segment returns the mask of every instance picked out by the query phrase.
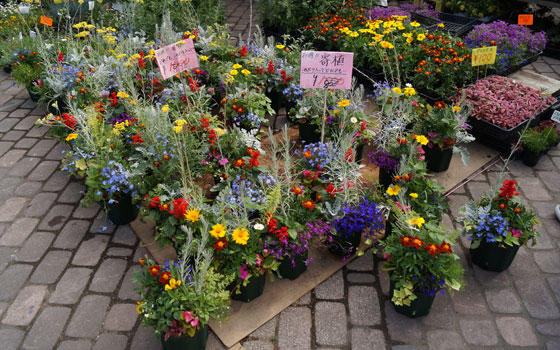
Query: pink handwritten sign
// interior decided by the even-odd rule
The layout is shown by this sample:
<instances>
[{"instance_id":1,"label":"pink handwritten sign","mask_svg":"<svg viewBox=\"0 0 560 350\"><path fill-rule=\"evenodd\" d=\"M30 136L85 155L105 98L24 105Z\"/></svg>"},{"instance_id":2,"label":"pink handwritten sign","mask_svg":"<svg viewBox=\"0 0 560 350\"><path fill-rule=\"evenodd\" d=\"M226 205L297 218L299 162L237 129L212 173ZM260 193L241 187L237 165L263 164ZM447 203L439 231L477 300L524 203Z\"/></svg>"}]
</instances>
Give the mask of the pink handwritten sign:
<instances>
[{"instance_id":1,"label":"pink handwritten sign","mask_svg":"<svg viewBox=\"0 0 560 350\"><path fill-rule=\"evenodd\" d=\"M179 73L183 72L187 70L199 67L199 66L192 38L184 39L185 44L174 44L166 46L155 51L156 60L163 79L168 79Z\"/></svg>"},{"instance_id":2,"label":"pink handwritten sign","mask_svg":"<svg viewBox=\"0 0 560 350\"><path fill-rule=\"evenodd\" d=\"M352 80L353 57L354 53L342 52L308 51L302 51L301 57L300 86L303 88L320 88L343 89L350 89Z\"/></svg>"}]
</instances>

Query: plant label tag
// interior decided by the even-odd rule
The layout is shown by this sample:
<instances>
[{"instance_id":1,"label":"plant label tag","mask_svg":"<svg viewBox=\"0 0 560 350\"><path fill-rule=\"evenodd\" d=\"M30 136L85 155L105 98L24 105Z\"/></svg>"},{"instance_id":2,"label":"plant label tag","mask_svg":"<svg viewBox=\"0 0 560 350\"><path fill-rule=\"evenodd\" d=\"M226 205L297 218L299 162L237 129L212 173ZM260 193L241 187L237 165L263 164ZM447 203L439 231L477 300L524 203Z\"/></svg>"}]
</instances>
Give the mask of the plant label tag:
<instances>
[{"instance_id":1,"label":"plant label tag","mask_svg":"<svg viewBox=\"0 0 560 350\"><path fill-rule=\"evenodd\" d=\"M491 65L495 63L496 56L497 50L497 46L489 46L491 47L476 48L472 50L472 66Z\"/></svg>"},{"instance_id":2,"label":"plant label tag","mask_svg":"<svg viewBox=\"0 0 560 350\"><path fill-rule=\"evenodd\" d=\"M199 66L192 38L182 40L186 43L182 44L178 43L166 46L155 51L155 55L158 66L163 79L168 79L187 70L199 67Z\"/></svg>"},{"instance_id":3,"label":"plant label tag","mask_svg":"<svg viewBox=\"0 0 560 350\"><path fill-rule=\"evenodd\" d=\"M53 19L49 17L43 16L41 15L40 19L40 23L43 24L47 26L52 26L53 24Z\"/></svg>"},{"instance_id":4,"label":"plant label tag","mask_svg":"<svg viewBox=\"0 0 560 350\"><path fill-rule=\"evenodd\" d=\"M551 117L551 120L557 122L555 123L560 123L560 111L556 110L555 110Z\"/></svg>"},{"instance_id":5,"label":"plant label tag","mask_svg":"<svg viewBox=\"0 0 560 350\"><path fill-rule=\"evenodd\" d=\"M439 12L441 12L442 8L442 4L443 0L436 0L435 3L435 10Z\"/></svg>"},{"instance_id":6,"label":"plant label tag","mask_svg":"<svg viewBox=\"0 0 560 350\"><path fill-rule=\"evenodd\" d=\"M351 89L353 63L353 53L343 52L308 51L302 51L301 56L300 83L300 88L341 89Z\"/></svg>"},{"instance_id":7,"label":"plant label tag","mask_svg":"<svg viewBox=\"0 0 560 350\"><path fill-rule=\"evenodd\" d=\"M388 5L388 4L387 0L380 0L379 3L380 6L387 7Z\"/></svg>"},{"instance_id":8,"label":"plant label tag","mask_svg":"<svg viewBox=\"0 0 560 350\"><path fill-rule=\"evenodd\" d=\"M37 35L35 31L31 30L30 29L29 36L32 38L36 38Z\"/></svg>"},{"instance_id":9,"label":"plant label tag","mask_svg":"<svg viewBox=\"0 0 560 350\"><path fill-rule=\"evenodd\" d=\"M518 24L521 25L533 25L533 15L531 14L519 14L518 17Z\"/></svg>"},{"instance_id":10,"label":"plant label tag","mask_svg":"<svg viewBox=\"0 0 560 350\"><path fill-rule=\"evenodd\" d=\"M88 1L88 5L89 11L92 11L94 9L95 5L95 1Z\"/></svg>"}]
</instances>

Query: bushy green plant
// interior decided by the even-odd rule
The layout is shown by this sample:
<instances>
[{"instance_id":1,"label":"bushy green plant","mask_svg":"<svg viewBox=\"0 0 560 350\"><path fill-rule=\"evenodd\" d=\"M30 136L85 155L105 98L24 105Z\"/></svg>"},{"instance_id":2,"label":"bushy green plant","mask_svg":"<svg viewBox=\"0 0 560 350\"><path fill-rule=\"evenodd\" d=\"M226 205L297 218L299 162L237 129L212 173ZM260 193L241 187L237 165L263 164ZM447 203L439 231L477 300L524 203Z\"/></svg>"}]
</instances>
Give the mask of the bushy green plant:
<instances>
[{"instance_id":1,"label":"bushy green plant","mask_svg":"<svg viewBox=\"0 0 560 350\"><path fill-rule=\"evenodd\" d=\"M20 84L28 88L32 86L33 82L40 78L42 70L40 66L25 64L20 64L15 66L12 71L12 75L16 83Z\"/></svg>"},{"instance_id":2,"label":"bushy green plant","mask_svg":"<svg viewBox=\"0 0 560 350\"><path fill-rule=\"evenodd\" d=\"M538 127L527 129L521 136L521 143L523 148L533 153L541 153L548 149L553 145L558 142L560 138L554 126L549 126L547 127Z\"/></svg>"},{"instance_id":3,"label":"bushy green plant","mask_svg":"<svg viewBox=\"0 0 560 350\"><path fill-rule=\"evenodd\" d=\"M483 17L498 15L511 10L515 8L519 8L521 6L519 1L515 0L448 0L444 2L445 9L452 12L456 12L465 13L469 16L482 18Z\"/></svg>"}]
</instances>

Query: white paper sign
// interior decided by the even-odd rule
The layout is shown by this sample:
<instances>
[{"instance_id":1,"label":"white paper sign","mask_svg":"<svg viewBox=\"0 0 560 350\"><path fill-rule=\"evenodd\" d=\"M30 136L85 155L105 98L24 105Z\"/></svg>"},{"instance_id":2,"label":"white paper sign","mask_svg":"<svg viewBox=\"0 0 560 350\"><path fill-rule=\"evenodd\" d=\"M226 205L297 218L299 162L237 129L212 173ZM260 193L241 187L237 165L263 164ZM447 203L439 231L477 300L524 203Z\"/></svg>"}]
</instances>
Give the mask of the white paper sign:
<instances>
[{"instance_id":1,"label":"white paper sign","mask_svg":"<svg viewBox=\"0 0 560 350\"><path fill-rule=\"evenodd\" d=\"M380 0L379 3L380 1L380 6L387 7L388 5L388 4L387 0Z\"/></svg>"},{"instance_id":2,"label":"white paper sign","mask_svg":"<svg viewBox=\"0 0 560 350\"><path fill-rule=\"evenodd\" d=\"M92 11L93 10L95 5L95 1L88 1L88 6L90 11Z\"/></svg>"},{"instance_id":3,"label":"white paper sign","mask_svg":"<svg viewBox=\"0 0 560 350\"><path fill-rule=\"evenodd\" d=\"M29 35L31 38L35 38L37 35L35 31L31 30L30 31Z\"/></svg>"},{"instance_id":4,"label":"white paper sign","mask_svg":"<svg viewBox=\"0 0 560 350\"><path fill-rule=\"evenodd\" d=\"M556 110L556 112L555 110L551 117L551 120L556 121L554 122L560 123L560 111Z\"/></svg>"},{"instance_id":5,"label":"white paper sign","mask_svg":"<svg viewBox=\"0 0 560 350\"><path fill-rule=\"evenodd\" d=\"M21 5L18 8L19 12L22 14L29 14L30 8L29 6Z\"/></svg>"}]
</instances>

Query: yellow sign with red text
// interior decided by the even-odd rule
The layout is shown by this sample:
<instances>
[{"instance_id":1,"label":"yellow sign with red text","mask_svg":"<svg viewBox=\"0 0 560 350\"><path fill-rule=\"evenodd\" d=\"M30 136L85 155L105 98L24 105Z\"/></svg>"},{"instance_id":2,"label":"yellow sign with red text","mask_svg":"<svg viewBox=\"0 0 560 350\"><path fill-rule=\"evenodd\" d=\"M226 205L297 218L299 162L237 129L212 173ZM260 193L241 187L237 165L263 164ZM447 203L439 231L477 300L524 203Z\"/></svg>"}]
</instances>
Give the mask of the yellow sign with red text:
<instances>
[{"instance_id":1,"label":"yellow sign with red text","mask_svg":"<svg viewBox=\"0 0 560 350\"><path fill-rule=\"evenodd\" d=\"M477 48L472 50L472 66L490 65L495 63L496 56L497 50L497 46L492 46L490 47Z\"/></svg>"}]
</instances>

